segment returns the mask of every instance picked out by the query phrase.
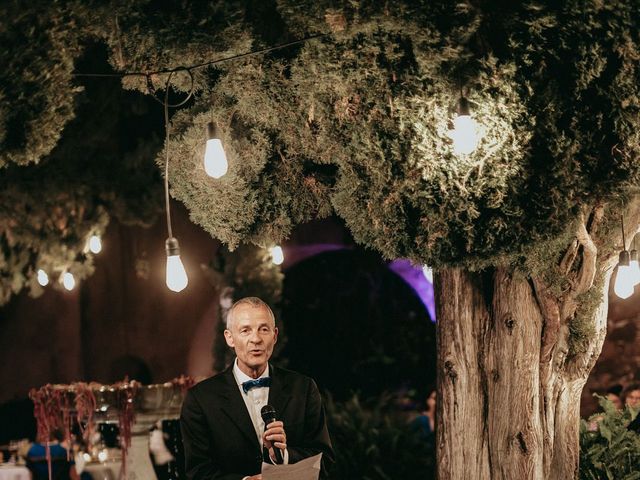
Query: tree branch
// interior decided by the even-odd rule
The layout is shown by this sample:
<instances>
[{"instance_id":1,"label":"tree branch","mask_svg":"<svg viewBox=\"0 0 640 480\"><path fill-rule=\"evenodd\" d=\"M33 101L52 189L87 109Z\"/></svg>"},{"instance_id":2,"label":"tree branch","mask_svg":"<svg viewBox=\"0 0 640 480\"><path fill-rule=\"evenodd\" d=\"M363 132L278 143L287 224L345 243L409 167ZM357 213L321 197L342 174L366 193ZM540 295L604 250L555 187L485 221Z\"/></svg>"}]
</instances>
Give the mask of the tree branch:
<instances>
[{"instance_id":1,"label":"tree branch","mask_svg":"<svg viewBox=\"0 0 640 480\"><path fill-rule=\"evenodd\" d=\"M572 292L574 296L584 293L590 289L593 284L596 272L597 247L596 246L587 230L584 218L583 214L576 233L577 240L583 248L582 255L582 262L575 282L572 289ZM593 227L595 227L595 222L592 222Z\"/></svg>"},{"instance_id":2,"label":"tree branch","mask_svg":"<svg viewBox=\"0 0 640 480\"><path fill-rule=\"evenodd\" d=\"M571 288L562 302L560 310L561 319L566 322L573 317L578 305L577 297L586 292L592 287L597 270L598 250L592 238L592 234L597 231L599 225L603 217L604 209L601 204L593 208L588 220L585 217L585 211L581 213L579 222L576 233L576 239L569 248L569 251L574 252L571 264L566 265L566 273L568 274L576 257L576 253L580 252L579 247L582 247L581 255L582 259L579 270L573 279L571 277Z\"/></svg>"},{"instance_id":3,"label":"tree branch","mask_svg":"<svg viewBox=\"0 0 640 480\"><path fill-rule=\"evenodd\" d=\"M567 249L560 263L559 267L561 271L564 275L567 275L571 269L577 255L580 244L578 240L574 239L571 244Z\"/></svg>"},{"instance_id":4,"label":"tree branch","mask_svg":"<svg viewBox=\"0 0 640 480\"><path fill-rule=\"evenodd\" d=\"M541 311L544 321L541 343L540 363L543 365L549 364L552 356L553 349L557 342L560 329L560 311L558 303L554 296L550 294L546 285L539 278L532 278L534 294ZM547 371L546 367L543 371ZM552 370L548 369L549 373Z\"/></svg>"}]
</instances>

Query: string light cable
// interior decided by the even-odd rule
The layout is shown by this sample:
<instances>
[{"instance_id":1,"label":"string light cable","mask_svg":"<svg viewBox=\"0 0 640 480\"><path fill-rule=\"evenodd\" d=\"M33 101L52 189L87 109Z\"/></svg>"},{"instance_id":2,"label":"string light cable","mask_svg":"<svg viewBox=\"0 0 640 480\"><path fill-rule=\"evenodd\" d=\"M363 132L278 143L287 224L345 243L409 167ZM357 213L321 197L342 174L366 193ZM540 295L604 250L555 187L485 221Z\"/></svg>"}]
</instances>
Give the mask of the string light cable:
<instances>
[{"instance_id":1,"label":"string light cable","mask_svg":"<svg viewBox=\"0 0 640 480\"><path fill-rule=\"evenodd\" d=\"M188 284L188 277L180 256L180 248L178 240L173 235L171 217L169 188L170 130L169 108L178 108L186 104L192 97L195 91L194 70L211 66L221 63L264 54L328 36L330 33L320 33L275 46L202 62L194 65L151 71L129 71L109 73L73 73L74 77L113 78L122 78L136 76L145 78L147 88L153 99L163 105L165 129L165 157L164 180L165 206L168 236L165 242L165 248L167 257L166 274L166 284L169 289L176 292L182 291ZM206 173L210 176L217 179L222 177L227 171L227 162L225 153L221 143L220 134L214 121L207 125L207 142L205 152L204 164ZM185 72L189 77L190 86L184 99L176 103L170 103L169 98L172 77L179 72ZM167 75L164 87L164 96L160 98L153 84L152 77L159 75Z\"/></svg>"},{"instance_id":2,"label":"string light cable","mask_svg":"<svg viewBox=\"0 0 640 480\"><path fill-rule=\"evenodd\" d=\"M72 75L78 77L95 77L99 78L103 77L122 78L130 76L139 76L146 77L148 86L153 75L172 74L179 70L189 72L191 76L191 71L225 62L239 59L268 53L313 40L326 37L331 33L320 33L275 46L234 55L204 62L188 66L182 66L170 69L163 69L152 71L130 71L107 73L73 73ZM189 92L189 98L194 93ZM161 102L158 98L154 98L158 101ZM150 93L154 93L153 89Z\"/></svg>"}]
</instances>

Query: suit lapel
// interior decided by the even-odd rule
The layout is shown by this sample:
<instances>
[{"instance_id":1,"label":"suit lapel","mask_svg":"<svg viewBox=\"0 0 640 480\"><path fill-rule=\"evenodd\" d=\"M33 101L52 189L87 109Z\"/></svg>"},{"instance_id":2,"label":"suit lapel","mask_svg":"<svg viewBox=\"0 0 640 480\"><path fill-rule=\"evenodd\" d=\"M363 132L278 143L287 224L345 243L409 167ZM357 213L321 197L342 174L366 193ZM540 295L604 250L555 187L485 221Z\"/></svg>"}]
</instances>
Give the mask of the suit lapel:
<instances>
[{"instance_id":1,"label":"suit lapel","mask_svg":"<svg viewBox=\"0 0 640 480\"><path fill-rule=\"evenodd\" d=\"M226 383L225 391L220 394L227 399L222 406L223 412L230 418L232 422L251 443L259 450L261 449L260 444L258 441L254 427L239 389L232 371L233 365L224 372Z\"/></svg>"},{"instance_id":2,"label":"suit lapel","mask_svg":"<svg viewBox=\"0 0 640 480\"><path fill-rule=\"evenodd\" d=\"M284 418L284 414L291 397L289 386L285 384L282 374L277 368L275 368L270 363L270 375L272 379L272 383L269 392L269 398L268 403L274 407L276 414L278 420Z\"/></svg>"}]
</instances>

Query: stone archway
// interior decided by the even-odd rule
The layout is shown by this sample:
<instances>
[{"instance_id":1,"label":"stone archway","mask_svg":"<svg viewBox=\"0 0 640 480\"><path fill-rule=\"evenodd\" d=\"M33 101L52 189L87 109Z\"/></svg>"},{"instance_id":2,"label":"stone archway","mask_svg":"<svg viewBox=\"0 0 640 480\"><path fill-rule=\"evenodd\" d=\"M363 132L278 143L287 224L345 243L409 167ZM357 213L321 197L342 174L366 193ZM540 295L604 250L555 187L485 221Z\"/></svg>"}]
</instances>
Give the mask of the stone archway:
<instances>
[{"instance_id":1,"label":"stone archway","mask_svg":"<svg viewBox=\"0 0 640 480\"><path fill-rule=\"evenodd\" d=\"M435 379L435 328L424 305L413 289L376 254L358 249L344 249L324 252L300 261L286 270L282 307L282 319L287 342L281 354L293 368L313 376L320 386L329 390L338 398L348 395L350 390L357 390L366 395L376 395L385 390L394 390L408 385L422 390Z\"/></svg>"}]
</instances>

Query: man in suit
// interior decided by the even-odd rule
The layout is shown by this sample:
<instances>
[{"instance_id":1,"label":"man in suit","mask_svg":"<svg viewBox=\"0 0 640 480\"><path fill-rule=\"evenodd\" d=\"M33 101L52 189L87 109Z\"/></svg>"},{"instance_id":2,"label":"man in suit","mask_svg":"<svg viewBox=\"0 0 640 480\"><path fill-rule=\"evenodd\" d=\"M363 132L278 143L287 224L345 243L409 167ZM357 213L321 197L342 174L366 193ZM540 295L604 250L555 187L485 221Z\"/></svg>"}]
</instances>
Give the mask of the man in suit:
<instances>
[{"instance_id":1,"label":"man in suit","mask_svg":"<svg viewBox=\"0 0 640 480\"><path fill-rule=\"evenodd\" d=\"M278 334L273 313L266 303L255 297L247 297L236 302L227 313L227 328L224 333L227 344L236 352L236 358L232 365L223 372L199 383L189 390L182 406L181 427L184 445L187 477L191 480L259 480L262 461L276 463L276 449L280 450L284 463L294 463L322 452L323 462L321 477L326 474L326 466L334 460L320 395L315 383L312 379L288 370L275 367L269 363ZM266 431L260 414L262 407L267 404L274 406L278 420L267 425Z\"/></svg>"}]
</instances>

